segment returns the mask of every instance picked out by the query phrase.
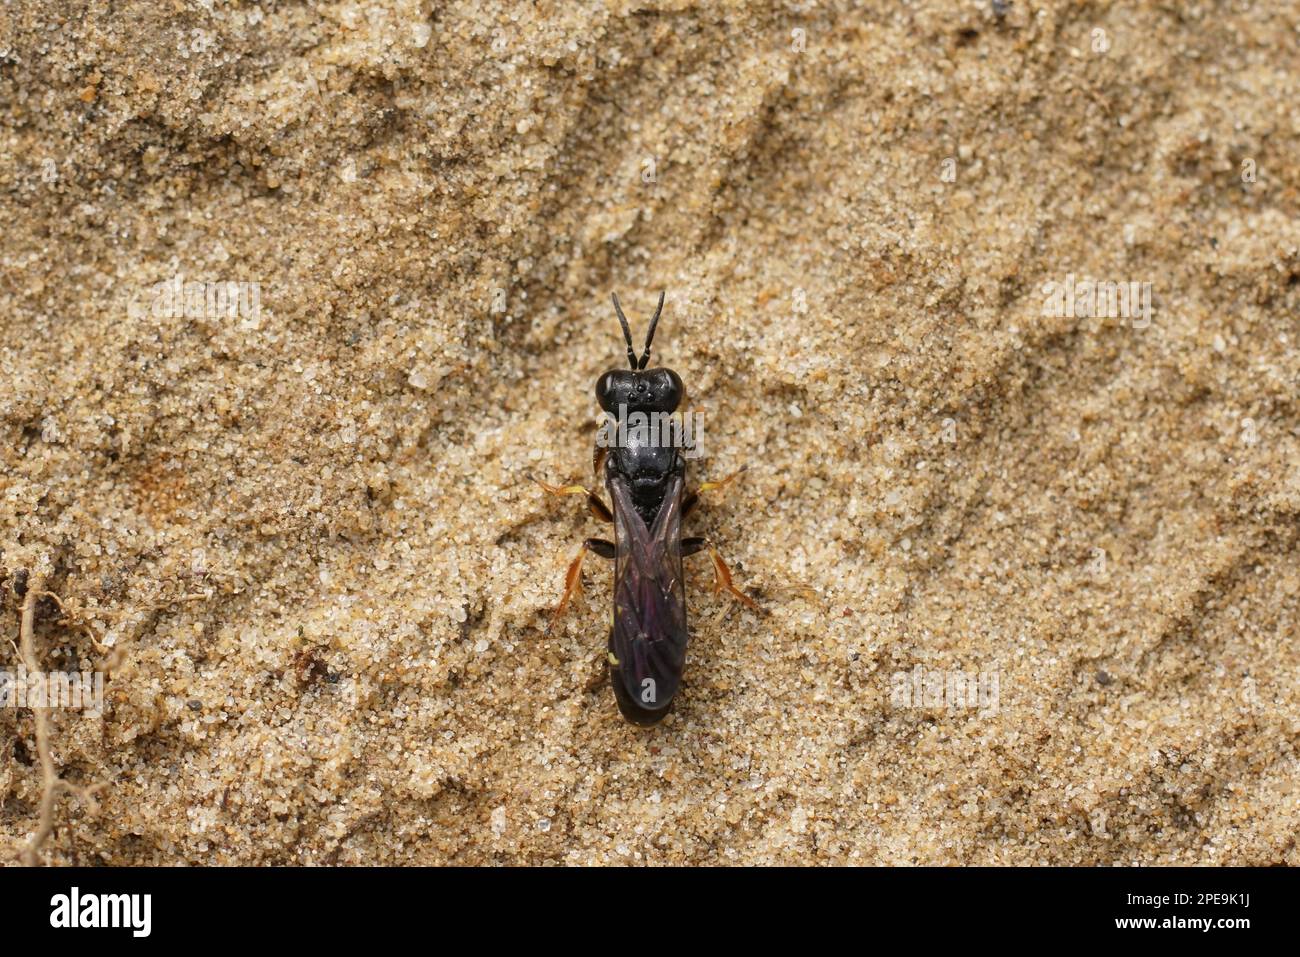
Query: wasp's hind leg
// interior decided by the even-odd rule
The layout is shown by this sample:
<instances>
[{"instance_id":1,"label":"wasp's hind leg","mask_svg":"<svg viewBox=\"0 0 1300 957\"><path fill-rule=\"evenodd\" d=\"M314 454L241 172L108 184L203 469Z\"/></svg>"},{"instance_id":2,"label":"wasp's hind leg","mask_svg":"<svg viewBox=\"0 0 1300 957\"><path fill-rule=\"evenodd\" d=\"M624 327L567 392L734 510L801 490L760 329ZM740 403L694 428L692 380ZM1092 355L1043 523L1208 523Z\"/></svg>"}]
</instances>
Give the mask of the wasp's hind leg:
<instances>
[{"instance_id":1,"label":"wasp's hind leg","mask_svg":"<svg viewBox=\"0 0 1300 957\"><path fill-rule=\"evenodd\" d=\"M682 538L681 553L684 558L706 549L713 563L715 575L714 586L715 593L725 590L733 597L760 614L766 614L766 610L735 586L729 568L712 542L703 537Z\"/></svg>"},{"instance_id":2,"label":"wasp's hind leg","mask_svg":"<svg viewBox=\"0 0 1300 957\"><path fill-rule=\"evenodd\" d=\"M555 486L529 475L527 477L538 485L547 493L557 497L569 495L585 495L589 509L596 518L607 523L613 523L613 514L596 493L581 485Z\"/></svg>"},{"instance_id":3,"label":"wasp's hind leg","mask_svg":"<svg viewBox=\"0 0 1300 957\"><path fill-rule=\"evenodd\" d=\"M581 570L583 561L588 551L593 552L602 558L613 559L617 553L614 543L598 538L590 538L585 540L566 571L564 588L561 600L543 634L549 635L565 611L574 593L581 591Z\"/></svg>"},{"instance_id":4,"label":"wasp's hind leg","mask_svg":"<svg viewBox=\"0 0 1300 957\"><path fill-rule=\"evenodd\" d=\"M687 494L682 504L682 514L683 518L691 513L698 504L701 493L725 488L749 468L745 466L720 481L702 483L697 489Z\"/></svg>"}]
</instances>

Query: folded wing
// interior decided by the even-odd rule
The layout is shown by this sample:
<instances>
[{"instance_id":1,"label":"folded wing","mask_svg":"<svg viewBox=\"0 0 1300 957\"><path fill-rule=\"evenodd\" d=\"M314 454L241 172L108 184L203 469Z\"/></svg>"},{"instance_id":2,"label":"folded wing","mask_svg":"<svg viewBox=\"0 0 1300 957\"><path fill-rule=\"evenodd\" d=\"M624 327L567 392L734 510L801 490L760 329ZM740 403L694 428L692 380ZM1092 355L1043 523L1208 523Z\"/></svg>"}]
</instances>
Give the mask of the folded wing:
<instances>
[{"instance_id":1,"label":"folded wing","mask_svg":"<svg viewBox=\"0 0 1300 957\"><path fill-rule=\"evenodd\" d=\"M618 479L609 483L614 509L617 553L615 565L614 614L610 646L617 663L612 675L621 709L634 720L649 723L665 714L680 684L688 638L681 550L681 511L683 484L680 476L672 476L652 527L647 527L633 506L628 488ZM630 714L628 706L645 714Z\"/></svg>"}]
</instances>

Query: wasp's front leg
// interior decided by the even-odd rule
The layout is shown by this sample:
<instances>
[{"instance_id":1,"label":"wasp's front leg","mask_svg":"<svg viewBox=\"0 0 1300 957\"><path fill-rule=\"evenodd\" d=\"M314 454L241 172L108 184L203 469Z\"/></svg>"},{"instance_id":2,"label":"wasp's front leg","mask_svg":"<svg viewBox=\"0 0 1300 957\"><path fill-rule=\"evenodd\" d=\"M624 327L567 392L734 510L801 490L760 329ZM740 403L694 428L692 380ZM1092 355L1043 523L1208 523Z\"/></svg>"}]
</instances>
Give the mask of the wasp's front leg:
<instances>
[{"instance_id":1,"label":"wasp's front leg","mask_svg":"<svg viewBox=\"0 0 1300 957\"><path fill-rule=\"evenodd\" d=\"M768 613L751 598L738 589L733 582L730 570L713 543L706 537L682 538L681 545L681 553L684 558L706 549L713 563L715 575L714 586L715 593L725 590L732 596L760 614Z\"/></svg>"},{"instance_id":2,"label":"wasp's front leg","mask_svg":"<svg viewBox=\"0 0 1300 957\"><path fill-rule=\"evenodd\" d=\"M581 567L587 552L591 551L603 558L614 560L616 553L615 544L607 540L596 538L589 538L584 541L577 554L568 567L561 600L543 634L549 635L565 611L574 593L581 591Z\"/></svg>"},{"instance_id":3,"label":"wasp's front leg","mask_svg":"<svg viewBox=\"0 0 1300 957\"><path fill-rule=\"evenodd\" d=\"M749 468L745 466L720 481L702 483L695 491L691 492L685 497L682 507L682 514L683 518L690 514L697 505L701 493L725 488Z\"/></svg>"},{"instance_id":4,"label":"wasp's front leg","mask_svg":"<svg viewBox=\"0 0 1300 957\"><path fill-rule=\"evenodd\" d=\"M569 495L582 495L586 496L588 506L593 515L599 520L608 523L613 523L613 516L610 510L595 492L581 485L555 486L529 475L525 476L537 484L547 493L558 497Z\"/></svg>"}]
</instances>

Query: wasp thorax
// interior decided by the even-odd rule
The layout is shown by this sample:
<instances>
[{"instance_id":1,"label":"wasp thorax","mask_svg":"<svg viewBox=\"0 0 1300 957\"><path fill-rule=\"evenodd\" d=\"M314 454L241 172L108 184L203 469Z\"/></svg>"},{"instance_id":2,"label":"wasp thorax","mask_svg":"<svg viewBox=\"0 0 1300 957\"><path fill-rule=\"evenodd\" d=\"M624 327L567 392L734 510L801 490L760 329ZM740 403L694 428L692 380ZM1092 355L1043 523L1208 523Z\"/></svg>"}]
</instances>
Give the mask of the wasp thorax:
<instances>
[{"instance_id":1,"label":"wasp thorax","mask_svg":"<svg viewBox=\"0 0 1300 957\"><path fill-rule=\"evenodd\" d=\"M664 367L644 370L612 370L603 374L596 383L596 396L601 407L606 412L615 413L621 408L631 411L674 413L680 403L683 391L681 380L675 372Z\"/></svg>"}]
</instances>

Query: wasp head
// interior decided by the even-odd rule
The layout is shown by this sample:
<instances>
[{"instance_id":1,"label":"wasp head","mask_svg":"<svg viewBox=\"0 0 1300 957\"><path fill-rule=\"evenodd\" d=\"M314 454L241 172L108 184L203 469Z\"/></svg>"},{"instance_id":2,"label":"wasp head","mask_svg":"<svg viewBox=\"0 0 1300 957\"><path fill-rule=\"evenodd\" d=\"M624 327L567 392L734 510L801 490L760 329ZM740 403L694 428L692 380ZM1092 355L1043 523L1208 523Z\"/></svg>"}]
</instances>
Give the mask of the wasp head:
<instances>
[{"instance_id":1,"label":"wasp head","mask_svg":"<svg viewBox=\"0 0 1300 957\"><path fill-rule=\"evenodd\" d=\"M602 409L610 413L617 413L621 406L628 411L673 413L682 400L683 386L680 378L673 370L666 368L653 368L644 370L611 370L600 376L595 386L596 397Z\"/></svg>"},{"instance_id":2,"label":"wasp head","mask_svg":"<svg viewBox=\"0 0 1300 957\"><path fill-rule=\"evenodd\" d=\"M630 370L612 370L603 374L596 383L596 397L603 410L612 414L621 408L631 411L672 413L676 410L683 396L682 382L678 375L669 368L646 369L652 340L664 305L665 294L661 292L657 308L649 326L643 353L638 361L632 341L631 331L616 294L611 296L626 342Z\"/></svg>"}]
</instances>

